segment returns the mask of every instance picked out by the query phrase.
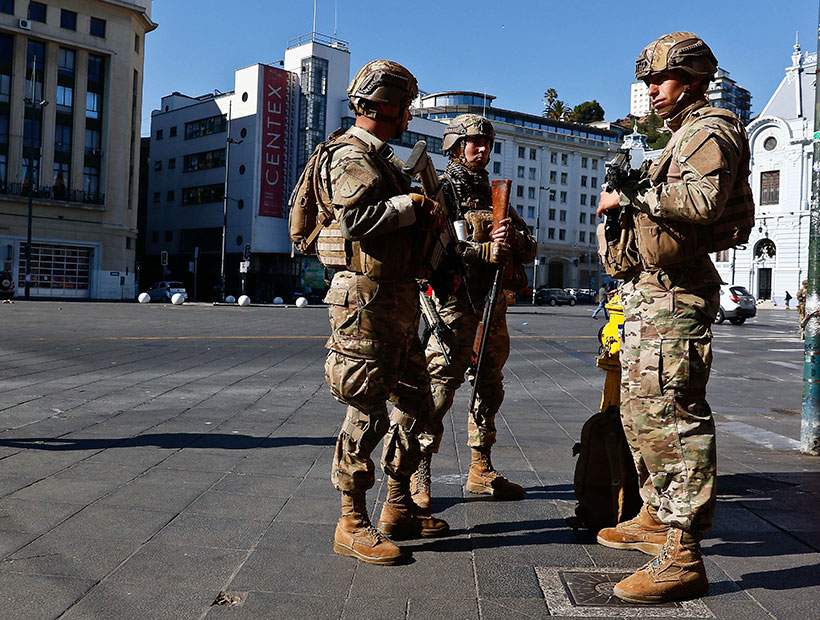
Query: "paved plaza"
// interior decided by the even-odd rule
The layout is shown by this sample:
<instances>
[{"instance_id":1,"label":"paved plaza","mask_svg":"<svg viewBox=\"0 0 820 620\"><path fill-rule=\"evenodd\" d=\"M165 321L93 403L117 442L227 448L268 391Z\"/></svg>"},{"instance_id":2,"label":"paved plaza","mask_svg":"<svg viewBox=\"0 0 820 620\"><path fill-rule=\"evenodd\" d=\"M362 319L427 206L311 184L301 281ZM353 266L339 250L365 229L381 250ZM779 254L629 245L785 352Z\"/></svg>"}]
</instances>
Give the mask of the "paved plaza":
<instances>
[{"instance_id":1,"label":"paved plaza","mask_svg":"<svg viewBox=\"0 0 820 620\"><path fill-rule=\"evenodd\" d=\"M527 489L523 502L492 502L472 496L462 489L469 463L466 433L467 388L458 393L439 455L433 460L434 511L452 525L451 537L402 543L413 559L398 568L366 565L332 553L332 538L340 500L329 479L333 445L345 411L325 386L323 369L328 323L325 308L35 302L0 305L0 619L391 619L642 618L799 619L820 617L820 459L798 453L803 357L794 310L767 309L743 326L715 325L715 364L708 392L718 425L719 498L714 527L703 544L712 588L701 602L661 607L636 607L610 602L611 582L648 560L642 553L608 549L566 523L574 509L572 448L586 419L598 408L605 374L594 366L600 320L590 319L594 306L509 309L512 354L505 370L506 399L498 420L498 443L492 454L497 468ZM386 492L382 474L367 498L376 517Z\"/></svg>"}]
</instances>

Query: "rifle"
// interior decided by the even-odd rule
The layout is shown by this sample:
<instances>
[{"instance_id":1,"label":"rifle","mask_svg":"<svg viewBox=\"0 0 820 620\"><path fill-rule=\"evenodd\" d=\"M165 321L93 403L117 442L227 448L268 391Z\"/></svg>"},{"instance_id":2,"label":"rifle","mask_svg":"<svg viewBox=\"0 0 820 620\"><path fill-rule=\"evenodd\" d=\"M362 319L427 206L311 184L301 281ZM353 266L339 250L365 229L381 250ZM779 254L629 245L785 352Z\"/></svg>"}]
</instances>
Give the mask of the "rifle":
<instances>
[{"instance_id":1,"label":"rifle","mask_svg":"<svg viewBox=\"0 0 820 620\"><path fill-rule=\"evenodd\" d=\"M507 265L496 265L492 285L486 299L481 320L478 325L473 345L471 364L473 372L473 386L469 411L473 412L476 400L481 368L487 341L495 312L496 305L501 291L501 284L507 269ZM508 180L492 180L493 213L493 229L497 228L500 221L508 217L510 189L512 181Z\"/></svg>"},{"instance_id":2,"label":"rifle","mask_svg":"<svg viewBox=\"0 0 820 620\"><path fill-rule=\"evenodd\" d=\"M605 183L601 188L607 192L619 191L632 176L633 172L631 165L631 155L629 149L621 148L612 160L606 163ZM610 209L604 212L605 221L604 228L606 241L610 243L618 241L622 227L619 220L623 209Z\"/></svg>"},{"instance_id":3,"label":"rifle","mask_svg":"<svg viewBox=\"0 0 820 620\"><path fill-rule=\"evenodd\" d=\"M431 265L434 271L439 268L448 252L455 257L455 267L457 274L461 279L471 310L475 313L475 306L472 300L467 283L467 271L464 263L455 228L454 221L458 219L459 211L454 199L440 181L432 160L427 152L427 145L425 140L419 140L415 145L403 169L404 173L411 176L416 176L421 184L424 195L439 204L445 213L445 227L435 239L435 244L431 261Z\"/></svg>"},{"instance_id":4,"label":"rifle","mask_svg":"<svg viewBox=\"0 0 820 620\"><path fill-rule=\"evenodd\" d=\"M447 366L451 365L451 360L444 345L442 338L443 333L450 330L438 313L432 301L425 292L423 285L419 285L419 290L420 306L425 325L424 334L421 340L425 345L431 335L435 337L441 350L444 361Z\"/></svg>"}]
</instances>

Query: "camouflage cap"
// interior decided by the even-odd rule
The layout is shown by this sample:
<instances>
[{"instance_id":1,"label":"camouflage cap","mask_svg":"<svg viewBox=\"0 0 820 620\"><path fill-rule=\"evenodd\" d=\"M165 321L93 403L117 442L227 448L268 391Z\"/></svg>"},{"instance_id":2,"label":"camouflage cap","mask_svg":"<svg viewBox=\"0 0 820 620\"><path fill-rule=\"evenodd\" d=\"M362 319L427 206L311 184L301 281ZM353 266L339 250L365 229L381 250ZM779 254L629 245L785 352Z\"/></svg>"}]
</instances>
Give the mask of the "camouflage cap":
<instances>
[{"instance_id":1,"label":"camouflage cap","mask_svg":"<svg viewBox=\"0 0 820 620\"><path fill-rule=\"evenodd\" d=\"M375 115L374 110L364 102L401 105L405 100L411 100L417 96L418 88L416 79L411 72L397 62L378 58L367 63L356 73L347 90L351 108L358 114L371 117Z\"/></svg>"},{"instance_id":2,"label":"camouflage cap","mask_svg":"<svg viewBox=\"0 0 820 620\"><path fill-rule=\"evenodd\" d=\"M462 138L481 136L487 137L490 143L494 142L495 136L495 131L491 122L487 119L479 115L473 114L462 114L453 119L443 133L442 151L446 153Z\"/></svg>"},{"instance_id":3,"label":"camouflage cap","mask_svg":"<svg viewBox=\"0 0 820 620\"><path fill-rule=\"evenodd\" d=\"M689 32L674 32L662 36L651 43L643 50L637 59L635 73L637 79L645 80L653 75L666 71L680 70L694 77L705 78L711 78L717 70L718 62L708 45L698 36Z\"/></svg>"}]
</instances>

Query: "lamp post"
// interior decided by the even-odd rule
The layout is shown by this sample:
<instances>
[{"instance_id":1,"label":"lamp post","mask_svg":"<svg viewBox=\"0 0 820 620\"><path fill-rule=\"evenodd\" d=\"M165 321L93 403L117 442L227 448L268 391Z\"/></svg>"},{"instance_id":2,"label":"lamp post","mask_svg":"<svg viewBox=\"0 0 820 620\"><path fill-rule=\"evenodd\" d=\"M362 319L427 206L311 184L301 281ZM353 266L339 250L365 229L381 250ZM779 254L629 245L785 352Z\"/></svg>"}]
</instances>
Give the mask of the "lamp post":
<instances>
[{"instance_id":1,"label":"lamp post","mask_svg":"<svg viewBox=\"0 0 820 620\"><path fill-rule=\"evenodd\" d=\"M222 237L221 253L220 276L221 301L225 303L226 295L226 278L225 274L226 252L227 225L228 207L229 196L228 191L229 187L230 153L232 144L240 144L243 140L234 140L231 136L232 101L229 100L229 110L227 118L226 161L225 159L225 177L223 193L223 214Z\"/></svg>"},{"instance_id":2,"label":"lamp post","mask_svg":"<svg viewBox=\"0 0 820 620\"><path fill-rule=\"evenodd\" d=\"M541 201L541 191L550 191L550 187L539 186L539 190L538 194L535 232L534 236L536 244L536 255L534 260L533 269L532 298L532 305L536 305L537 278L538 266L540 259L538 252L539 235L540 225Z\"/></svg>"},{"instance_id":3,"label":"lamp post","mask_svg":"<svg viewBox=\"0 0 820 620\"><path fill-rule=\"evenodd\" d=\"M24 299L30 299L31 273L31 258L33 211L33 186L34 182L33 173L34 162L33 153L35 149L34 144L34 111L47 105L47 101L41 99L40 103L35 102L36 88L36 54L33 58L31 78L31 91L29 97L24 98L25 107L29 108L30 114L29 132L30 136L31 150L27 159L28 163L26 173L26 179L28 183L27 233L27 237L25 257L26 261ZM24 135L23 154L25 156L25 137ZM24 126L25 124L25 109L24 111Z\"/></svg>"}]
</instances>

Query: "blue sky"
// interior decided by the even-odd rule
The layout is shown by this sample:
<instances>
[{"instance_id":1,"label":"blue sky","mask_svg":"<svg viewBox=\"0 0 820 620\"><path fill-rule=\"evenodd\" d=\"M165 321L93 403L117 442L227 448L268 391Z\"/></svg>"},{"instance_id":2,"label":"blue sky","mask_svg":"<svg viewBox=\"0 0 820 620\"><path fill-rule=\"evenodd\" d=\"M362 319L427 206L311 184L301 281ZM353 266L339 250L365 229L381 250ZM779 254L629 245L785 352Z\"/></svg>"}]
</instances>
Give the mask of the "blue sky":
<instances>
[{"instance_id":1,"label":"blue sky","mask_svg":"<svg viewBox=\"0 0 820 620\"><path fill-rule=\"evenodd\" d=\"M814 52L817 47L818 1L812 0L763 1L759 0L689 0L680 3L588 0L578 2L545 0L470 1L452 0L397 2L391 1L318 0L317 31L344 39L350 44L352 72L373 57L394 58L415 73L423 91L472 90L496 95L496 106L539 114L544 91L553 86L568 105L597 98L610 121L628 114L629 85L634 79L634 60L642 48L661 33L687 29L702 36L712 48L721 65L742 86L752 91L753 114L759 113L783 77L798 30L802 49ZM146 47L142 134L149 133L150 111L159 107L161 97L174 91L192 95L233 88L234 70L257 62L274 63L283 58L288 40L312 30L314 0L153 0L153 18L160 26L147 36Z\"/></svg>"}]
</instances>

